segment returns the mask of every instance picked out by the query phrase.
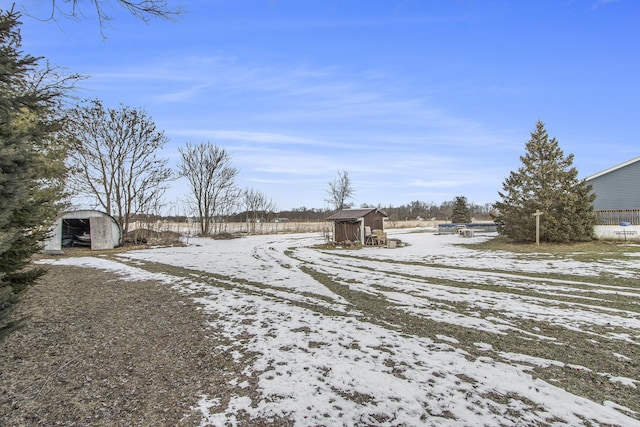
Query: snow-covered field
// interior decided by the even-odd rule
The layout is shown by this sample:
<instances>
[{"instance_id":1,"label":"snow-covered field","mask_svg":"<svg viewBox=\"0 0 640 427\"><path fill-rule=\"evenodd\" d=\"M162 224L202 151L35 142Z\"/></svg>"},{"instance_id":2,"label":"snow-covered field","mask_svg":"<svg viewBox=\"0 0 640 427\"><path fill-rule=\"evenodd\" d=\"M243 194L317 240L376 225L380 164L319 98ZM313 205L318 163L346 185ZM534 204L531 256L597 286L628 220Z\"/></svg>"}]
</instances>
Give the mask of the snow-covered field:
<instances>
[{"instance_id":1,"label":"snow-covered field","mask_svg":"<svg viewBox=\"0 0 640 427\"><path fill-rule=\"evenodd\" d=\"M234 396L204 395L194 401L194 408L202 413L202 425L234 425L240 413L263 419L287 418L299 426L324 425L409 425L605 425L640 426L640 392L640 272L638 252L599 262L532 254L480 251L457 245L489 239L482 236L468 239L402 230L392 235L409 245L397 249L377 248L326 250L313 247L323 241L319 233L254 236L225 241L191 238L187 247L161 248L122 253L117 256L66 258L49 261L111 270L130 280L157 280L193 296L211 316L211 326L234 344L220 347L245 367L240 377L229 380L237 392Z\"/></svg>"}]
</instances>

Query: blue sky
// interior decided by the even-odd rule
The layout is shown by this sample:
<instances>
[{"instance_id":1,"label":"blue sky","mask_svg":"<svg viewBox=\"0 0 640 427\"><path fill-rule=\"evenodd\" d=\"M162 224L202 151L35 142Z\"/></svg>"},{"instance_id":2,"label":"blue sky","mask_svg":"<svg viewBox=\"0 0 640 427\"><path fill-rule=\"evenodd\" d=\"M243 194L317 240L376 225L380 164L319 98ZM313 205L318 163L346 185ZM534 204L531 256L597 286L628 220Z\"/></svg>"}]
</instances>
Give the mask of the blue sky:
<instances>
[{"instance_id":1,"label":"blue sky","mask_svg":"<svg viewBox=\"0 0 640 427\"><path fill-rule=\"evenodd\" d=\"M263 191L281 210L304 207L326 208L327 185L343 169L349 173L355 192L354 204L396 206L416 200L439 203L461 196L479 204L496 202L503 180L521 164L519 159L537 120L543 120L550 135L557 138L565 154L575 154L574 163L582 178L640 155L640 2L633 0L534 0L528 1L402 0L370 1L304 0L197 0L168 2L186 9L176 23L154 20L147 24L116 8L108 11L114 18L102 35L89 7L85 5L86 19L43 22L23 15L23 51L87 76L76 96L101 99L109 106L127 105L144 109L171 140L162 153L174 166L179 160L178 146L209 141L229 150L233 165L239 169L238 185ZM17 3L33 16L46 17L50 1L30 0ZM189 190L185 180L177 180L167 194L167 202L180 201Z\"/></svg>"}]
</instances>

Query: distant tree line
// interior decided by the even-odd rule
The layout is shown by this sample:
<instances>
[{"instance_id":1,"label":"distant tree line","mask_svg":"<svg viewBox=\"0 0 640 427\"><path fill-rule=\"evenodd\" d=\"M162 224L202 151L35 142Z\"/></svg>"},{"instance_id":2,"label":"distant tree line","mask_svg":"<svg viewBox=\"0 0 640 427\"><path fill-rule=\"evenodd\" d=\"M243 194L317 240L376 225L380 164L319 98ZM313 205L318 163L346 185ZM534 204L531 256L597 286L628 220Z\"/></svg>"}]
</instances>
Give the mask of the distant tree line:
<instances>
[{"instance_id":1,"label":"distant tree line","mask_svg":"<svg viewBox=\"0 0 640 427\"><path fill-rule=\"evenodd\" d=\"M378 207L388 215L390 220L413 220L420 219L445 221L463 223L467 223L473 221L480 221L491 220L491 215L494 211L492 203L478 204L472 202L468 203L466 198L462 196L458 196L452 200L443 202L439 204L417 200L397 207L390 206L384 207L382 206ZM456 205L458 209L456 216Z\"/></svg>"},{"instance_id":2,"label":"distant tree line","mask_svg":"<svg viewBox=\"0 0 640 427\"><path fill-rule=\"evenodd\" d=\"M466 223L473 221L492 221L492 216L495 212L491 203L482 204L468 203L465 197L457 196L454 200L443 202L439 205L433 202L415 201L399 206L390 206L362 204L360 208L376 208L387 214L390 221L423 220L433 220ZM285 218L291 221L302 222L316 222L323 221L336 210L331 208L312 208L304 206L303 207L286 210L271 210L256 212L248 212L244 211L228 216L225 220L236 222L242 222L252 218L262 221L271 221L277 218ZM459 203L458 208L463 213L459 212L456 218L456 200L464 204L464 208Z\"/></svg>"},{"instance_id":3,"label":"distant tree line","mask_svg":"<svg viewBox=\"0 0 640 427\"><path fill-rule=\"evenodd\" d=\"M461 223L468 223L472 221L492 221L495 211L491 203L481 204L467 203L465 197L457 196L454 200L443 202L439 205L433 202L414 201L407 204L394 207L390 206L361 204L361 208L375 207L386 213L391 221L424 220L434 220ZM272 202L268 209L256 208L252 210L246 208L247 204L238 204L239 210L229 215L218 215L213 220L217 222L270 222L277 219L285 218L290 221L297 222L321 222L336 211L332 208L314 208L304 206L286 210L277 210ZM164 220L174 222L184 222L194 219L198 220L196 215L177 215L141 214L133 217L132 221L153 221ZM455 217L456 199L461 199L465 204L463 211L463 217ZM261 197L266 197L263 193Z\"/></svg>"}]
</instances>

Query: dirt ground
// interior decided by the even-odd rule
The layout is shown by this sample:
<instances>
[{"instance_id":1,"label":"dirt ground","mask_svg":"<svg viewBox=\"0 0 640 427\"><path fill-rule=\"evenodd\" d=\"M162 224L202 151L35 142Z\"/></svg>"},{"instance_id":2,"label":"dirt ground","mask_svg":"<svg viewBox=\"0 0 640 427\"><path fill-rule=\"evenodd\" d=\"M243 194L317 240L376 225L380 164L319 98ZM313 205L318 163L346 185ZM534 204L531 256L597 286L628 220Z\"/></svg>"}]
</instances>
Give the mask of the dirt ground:
<instances>
[{"instance_id":1,"label":"dirt ground","mask_svg":"<svg viewBox=\"0 0 640 427\"><path fill-rule=\"evenodd\" d=\"M197 309L188 297L158 283L122 281L110 273L93 269L63 266L50 266L48 274L37 284L27 290L14 313L15 317L25 317L21 327L0 342L0 425L13 426L187 426L200 425L201 415L193 409L202 395L219 398L230 395L229 377L243 368L217 347L222 340L206 322L212 320Z\"/></svg>"}]
</instances>

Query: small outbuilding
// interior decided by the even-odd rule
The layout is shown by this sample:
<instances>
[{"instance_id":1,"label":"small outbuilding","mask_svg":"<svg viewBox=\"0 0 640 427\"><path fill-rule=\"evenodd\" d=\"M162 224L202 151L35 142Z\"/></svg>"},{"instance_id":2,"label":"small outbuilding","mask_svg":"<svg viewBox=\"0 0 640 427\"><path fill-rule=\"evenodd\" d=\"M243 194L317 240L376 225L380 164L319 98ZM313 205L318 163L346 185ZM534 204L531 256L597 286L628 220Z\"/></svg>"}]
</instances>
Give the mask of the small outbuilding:
<instances>
[{"instance_id":1,"label":"small outbuilding","mask_svg":"<svg viewBox=\"0 0 640 427\"><path fill-rule=\"evenodd\" d=\"M52 227L50 238L44 244L43 252L48 253L64 253L63 248L80 246L89 248L93 250L110 249L121 246L123 238L122 234L122 230L118 222L111 216L103 212L95 210L79 210L65 212L56 221Z\"/></svg>"},{"instance_id":2,"label":"small outbuilding","mask_svg":"<svg viewBox=\"0 0 640 427\"><path fill-rule=\"evenodd\" d=\"M371 236L374 236L376 231L384 233L384 219L388 217L385 213L375 208L362 208L360 209L343 209L328 217L327 220L333 222L333 240L336 242L344 242L348 241L355 242L359 242L363 245L368 244Z\"/></svg>"}]
</instances>

